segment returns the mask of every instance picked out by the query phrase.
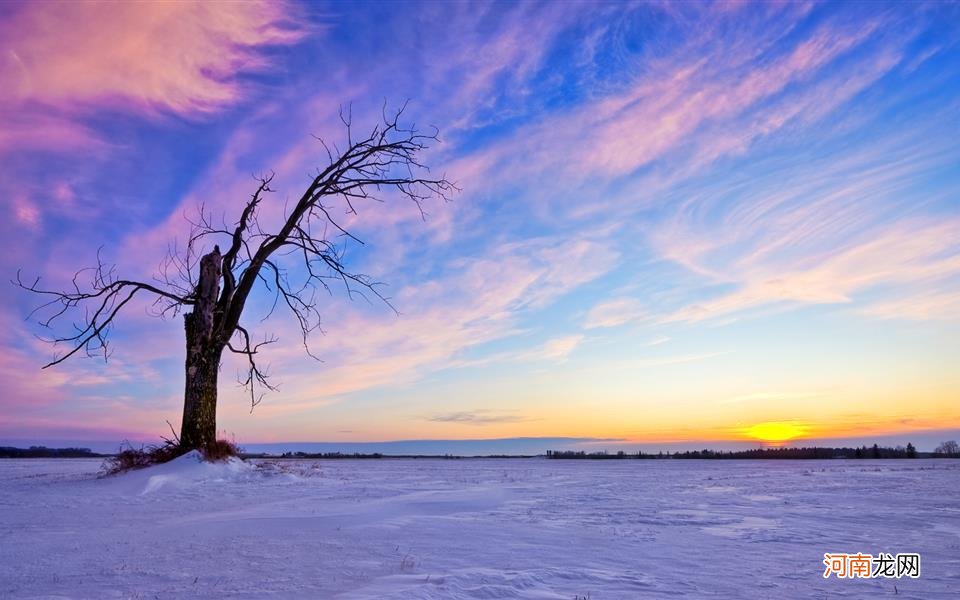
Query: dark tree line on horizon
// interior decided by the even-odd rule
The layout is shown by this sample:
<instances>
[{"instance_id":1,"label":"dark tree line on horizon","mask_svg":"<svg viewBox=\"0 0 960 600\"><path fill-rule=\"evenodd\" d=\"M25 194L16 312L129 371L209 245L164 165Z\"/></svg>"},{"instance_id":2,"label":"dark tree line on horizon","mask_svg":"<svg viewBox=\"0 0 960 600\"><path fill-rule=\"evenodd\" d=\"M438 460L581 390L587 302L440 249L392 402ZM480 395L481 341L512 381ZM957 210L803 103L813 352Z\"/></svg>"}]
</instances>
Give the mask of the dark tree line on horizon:
<instances>
[{"instance_id":1,"label":"dark tree line on horizon","mask_svg":"<svg viewBox=\"0 0 960 600\"><path fill-rule=\"evenodd\" d=\"M592 460L653 459L887 459L914 458L960 458L960 444L953 440L941 443L933 452L920 452L909 442L906 447L882 447L878 445L854 447L801 447L759 448L736 451L724 451L705 449L697 451L645 453L640 451L633 453L621 451L613 453L603 451L588 453L584 451L562 450L548 450L545 457L549 459L583 459ZM354 453L328 452L312 453L300 451L285 452L279 455L267 453L247 453L238 447L238 454L244 458L327 459L433 458L444 459L460 459L466 457L457 455L387 455L380 453ZM91 458L115 456L115 454L102 454L93 452L87 448L49 448L41 445L22 448L0 446L0 458ZM476 456L472 458L534 458L534 455L500 455Z\"/></svg>"},{"instance_id":2,"label":"dark tree line on horizon","mask_svg":"<svg viewBox=\"0 0 960 600\"><path fill-rule=\"evenodd\" d=\"M0 458L101 458L107 455L92 452L89 448L48 448L44 446L32 446L26 449L13 447L0 446Z\"/></svg>"},{"instance_id":3,"label":"dark tree line on horizon","mask_svg":"<svg viewBox=\"0 0 960 600\"><path fill-rule=\"evenodd\" d=\"M728 459L859 459L960 458L960 450L955 442L944 442L933 452L918 452L911 442L904 446L890 447L882 447L878 445L855 447L784 447L726 451L706 449L693 451L675 452L644 453L640 451L633 453L619 451L615 453L575 451L547 451L547 459L592 459L596 460L615 459Z\"/></svg>"}]
</instances>

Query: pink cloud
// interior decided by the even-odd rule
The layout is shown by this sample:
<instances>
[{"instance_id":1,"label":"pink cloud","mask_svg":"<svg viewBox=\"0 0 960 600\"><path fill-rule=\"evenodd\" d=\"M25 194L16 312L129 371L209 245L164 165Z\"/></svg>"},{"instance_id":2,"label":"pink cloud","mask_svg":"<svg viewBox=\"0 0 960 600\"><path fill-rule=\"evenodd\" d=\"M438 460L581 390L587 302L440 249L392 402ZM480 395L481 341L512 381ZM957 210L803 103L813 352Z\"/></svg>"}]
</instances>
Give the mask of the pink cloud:
<instances>
[{"instance_id":1,"label":"pink cloud","mask_svg":"<svg viewBox=\"0 0 960 600\"><path fill-rule=\"evenodd\" d=\"M765 232L754 245L732 250L735 254L721 269L701 266L706 256L695 246L685 249L683 241L666 242L666 254L724 281L736 283L738 290L714 298L686 306L667 316L665 320L697 321L728 316L744 310L778 303L799 304L850 303L860 293L879 287L900 289L897 301L881 301L861 309L864 314L887 317L892 316L929 318L951 316L956 313L956 303L945 300L941 287L930 283L943 282L960 274L960 257L957 253L956 241L960 235L960 219L933 221L915 218L872 228L855 238L828 240L830 245L815 256L780 251L779 227L761 226L760 230ZM820 227L836 226L829 220L837 218L835 214L823 211L816 218ZM802 238L804 229L818 225L796 221L797 239ZM824 235L822 230L811 235Z\"/></svg>"},{"instance_id":2,"label":"pink cloud","mask_svg":"<svg viewBox=\"0 0 960 600\"><path fill-rule=\"evenodd\" d=\"M41 213L38 207L25 195L18 195L13 200L13 207L14 215L19 224L33 230L38 229L41 224Z\"/></svg>"},{"instance_id":3,"label":"pink cloud","mask_svg":"<svg viewBox=\"0 0 960 600\"><path fill-rule=\"evenodd\" d=\"M520 354L516 359L523 360L549 360L563 362L574 352L584 339L584 335L568 335L550 339L540 347Z\"/></svg>"},{"instance_id":4,"label":"pink cloud","mask_svg":"<svg viewBox=\"0 0 960 600\"><path fill-rule=\"evenodd\" d=\"M900 295L890 300L874 303L864 308L862 312L872 317L887 319L938 320L960 320L960 285L933 288L927 287Z\"/></svg>"},{"instance_id":5,"label":"pink cloud","mask_svg":"<svg viewBox=\"0 0 960 600\"><path fill-rule=\"evenodd\" d=\"M247 2L232 4L185 2L130 3L75 2L26 4L4 23L0 36L6 41L7 53L3 66L4 89L0 101L6 103L32 101L72 108L90 103L118 102L148 110L168 110L185 114L212 110L236 99L240 88L232 78L235 73L265 66L256 49L262 45L291 43L301 35L283 23L290 7L277 2Z\"/></svg>"},{"instance_id":6,"label":"pink cloud","mask_svg":"<svg viewBox=\"0 0 960 600\"><path fill-rule=\"evenodd\" d=\"M436 19L437 30L443 32L435 36L429 70L425 71L424 98L442 98L433 108L431 114L447 123L444 134L454 138L464 130L481 127L516 114L525 96L529 94L529 80L542 66L558 35L580 19L582 6L572 3L554 3L547 5L524 3L511 5L438 3L429 10L424 18L429 22ZM519 101L516 106L506 103L504 99ZM591 10L604 10L598 6Z\"/></svg>"},{"instance_id":7,"label":"pink cloud","mask_svg":"<svg viewBox=\"0 0 960 600\"><path fill-rule=\"evenodd\" d=\"M88 128L63 116L24 111L14 114L12 109L4 106L2 98L0 98L0 152L12 149L23 151L54 149L60 152L68 152L80 149L104 149L108 144L98 138L95 133Z\"/></svg>"},{"instance_id":8,"label":"pink cloud","mask_svg":"<svg viewBox=\"0 0 960 600\"><path fill-rule=\"evenodd\" d=\"M723 71L701 57L691 62L681 62L672 68L672 74L665 79L642 82L621 99L612 98L595 107L590 107L572 116L572 131L592 131L589 141L571 163L591 173L599 171L609 175L623 175L655 160L687 140L703 125L712 121L736 117L762 100L774 96L795 81L806 79L822 67L865 40L877 26L870 24L851 34L832 26L824 26L790 53L766 66L752 68L744 73ZM555 140L547 140L544 147L555 147Z\"/></svg>"},{"instance_id":9,"label":"pink cloud","mask_svg":"<svg viewBox=\"0 0 960 600\"><path fill-rule=\"evenodd\" d=\"M12 312L0 314L0 386L5 391L0 397L0 435L12 438L35 436L72 437L68 432L84 432L81 438L95 439L120 438L150 439L166 432L165 418L175 420L182 400L178 397L167 397L162 391L168 384L163 375L148 364L158 352L155 346L165 346L162 335L152 332L152 337L160 339L156 344L139 345L135 356L126 346L106 364L99 360L74 360L52 369L40 369L55 351L52 347L33 336L26 323ZM114 392L97 395L99 390L115 388L118 384L144 385L138 392L126 395ZM170 333L174 335L180 328L175 326Z\"/></svg>"},{"instance_id":10,"label":"pink cloud","mask_svg":"<svg viewBox=\"0 0 960 600\"><path fill-rule=\"evenodd\" d=\"M586 329L613 327L637 321L649 316L648 312L638 300L630 298L618 298L603 302L593 307L587 315L584 326Z\"/></svg>"},{"instance_id":11,"label":"pink cloud","mask_svg":"<svg viewBox=\"0 0 960 600\"><path fill-rule=\"evenodd\" d=\"M490 187L546 174L554 182L560 173L569 182L625 176L670 154L692 147L693 151L680 156L671 169L683 176L723 156L742 153L754 139L774 133L795 118L809 122L822 117L870 85L898 63L896 49L905 43L904 39L891 40L890 49L869 65L843 66L827 85L810 85L824 70L873 38L883 22L876 20L854 29L838 23L825 23L789 51L765 61L751 61L781 39L807 10L797 6L799 15L786 15L773 27L750 39L726 35L723 27L710 28L694 37L686 46L651 60L647 67L632 83L574 109L550 115L485 148L458 160L452 168L467 180Z\"/></svg>"},{"instance_id":12,"label":"pink cloud","mask_svg":"<svg viewBox=\"0 0 960 600\"><path fill-rule=\"evenodd\" d=\"M185 115L208 113L240 99L243 90L235 75L264 68L266 62L260 52L262 46L294 43L303 33L290 25L291 5L283 2L253 1L229 4L183 0L179 2L47 2L22 4L0 24L0 39L4 39L4 55L0 59L0 78L5 82L0 92L0 114L7 113L0 138L0 149L34 147L63 150L92 143L97 138L73 120L76 114L91 108L107 106L150 114L167 111Z\"/></svg>"}]
</instances>

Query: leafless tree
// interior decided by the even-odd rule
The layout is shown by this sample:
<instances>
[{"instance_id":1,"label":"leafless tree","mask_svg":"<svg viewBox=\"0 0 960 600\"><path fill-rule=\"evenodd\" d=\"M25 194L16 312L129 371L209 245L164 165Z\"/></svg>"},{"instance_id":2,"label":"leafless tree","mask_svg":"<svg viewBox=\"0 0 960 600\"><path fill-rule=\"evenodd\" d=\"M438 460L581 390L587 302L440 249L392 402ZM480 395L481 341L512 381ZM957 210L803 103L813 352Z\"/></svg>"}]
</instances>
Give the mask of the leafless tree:
<instances>
[{"instance_id":1,"label":"leafless tree","mask_svg":"<svg viewBox=\"0 0 960 600\"><path fill-rule=\"evenodd\" d=\"M960 456L960 444L954 440L950 440L942 443L933 451L937 454L948 456Z\"/></svg>"},{"instance_id":2,"label":"leafless tree","mask_svg":"<svg viewBox=\"0 0 960 600\"><path fill-rule=\"evenodd\" d=\"M256 190L244 204L236 222L219 224L201 207L199 218L190 220L191 231L185 248L172 248L152 283L120 278L98 255L96 266L78 271L69 290L50 290L42 286L40 280L24 281L18 271L15 284L46 299L30 316L53 333L47 340L63 350L43 367L52 367L75 355L109 356L109 333L115 321L136 296L152 298L158 315L184 313L186 348L184 406L179 442L183 449L203 448L215 441L218 375L224 350L243 356L247 368L243 382L250 392L251 409L260 401L264 389L274 389L259 361L263 347L277 341L272 336L257 342L243 319L250 293L260 285L273 294L273 307L288 310L299 326L304 347L309 354L308 337L320 324L320 294L336 284L344 288L348 297L374 298L389 304L377 281L349 269L343 260L346 242L363 243L334 220L333 206L346 206L346 213L355 213L357 204L366 200L384 201L390 192L415 203L422 213L422 202L433 197L447 200L458 188L444 176L434 177L421 161L423 151L438 139L436 134L400 125L403 108L395 113L386 113L368 135L355 139L350 116L341 115L346 135L345 150L320 141L329 160L327 166L318 170L294 205L284 207L282 223L275 227L262 227L257 213L272 191L273 174L258 178ZM78 316L69 332L63 334L62 325Z\"/></svg>"}]
</instances>

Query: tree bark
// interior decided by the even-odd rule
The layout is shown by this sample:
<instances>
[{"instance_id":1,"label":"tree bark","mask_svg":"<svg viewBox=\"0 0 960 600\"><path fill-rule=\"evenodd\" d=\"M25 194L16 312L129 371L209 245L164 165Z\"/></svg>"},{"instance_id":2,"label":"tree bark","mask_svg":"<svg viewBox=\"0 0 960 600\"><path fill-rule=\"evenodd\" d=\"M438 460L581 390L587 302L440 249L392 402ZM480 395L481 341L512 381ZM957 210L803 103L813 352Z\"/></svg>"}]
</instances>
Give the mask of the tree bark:
<instances>
[{"instance_id":1,"label":"tree bark","mask_svg":"<svg viewBox=\"0 0 960 600\"><path fill-rule=\"evenodd\" d=\"M183 419L181 427L180 444L184 449L194 449L206 447L216 440L217 385L220 362L224 345L212 335L214 331L216 302L219 294L222 258L217 246L214 251L202 257L200 264L200 274L196 289L196 302L194 311L185 315L186 358L185 365L185 385Z\"/></svg>"}]
</instances>

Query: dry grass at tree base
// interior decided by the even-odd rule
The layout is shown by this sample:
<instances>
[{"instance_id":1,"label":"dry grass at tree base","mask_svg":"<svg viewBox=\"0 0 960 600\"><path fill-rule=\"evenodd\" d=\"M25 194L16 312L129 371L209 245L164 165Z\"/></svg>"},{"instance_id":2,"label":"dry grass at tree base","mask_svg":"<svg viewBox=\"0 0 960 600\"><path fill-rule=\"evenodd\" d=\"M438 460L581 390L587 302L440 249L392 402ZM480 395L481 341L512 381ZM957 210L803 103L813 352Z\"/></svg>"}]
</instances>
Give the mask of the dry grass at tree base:
<instances>
[{"instance_id":1,"label":"dry grass at tree base","mask_svg":"<svg viewBox=\"0 0 960 600\"><path fill-rule=\"evenodd\" d=\"M191 450L179 445L176 441L167 440L162 444L158 445L144 446L138 449L132 447L121 451L116 455L106 460L103 466L103 474L107 476L160 464L167 462L185 454ZM234 442L220 439L213 442L205 447L198 449L203 459L209 462L223 461L240 455L241 450Z\"/></svg>"}]
</instances>

